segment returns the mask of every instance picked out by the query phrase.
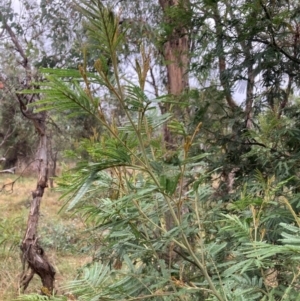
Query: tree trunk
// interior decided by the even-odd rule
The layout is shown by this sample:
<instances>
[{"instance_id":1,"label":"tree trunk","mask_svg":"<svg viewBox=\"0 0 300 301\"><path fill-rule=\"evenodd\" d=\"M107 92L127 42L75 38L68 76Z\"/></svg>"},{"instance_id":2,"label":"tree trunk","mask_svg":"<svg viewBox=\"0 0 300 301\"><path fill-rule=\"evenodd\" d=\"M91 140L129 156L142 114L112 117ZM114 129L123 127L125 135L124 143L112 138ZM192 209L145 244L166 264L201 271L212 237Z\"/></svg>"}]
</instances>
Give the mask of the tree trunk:
<instances>
[{"instance_id":1,"label":"tree trunk","mask_svg":"<svg viewBox=\"0 0 300 301\"><path fill-rule=\"evenodd\" d=\"M25 290L33 277L35 273L40 277L43 285L41 292L46 295L51 295L53 291L55 271L52 265L48 261L47 257L43 249L39 244L39 238L37 234L37 230L40 213L40 205L45 189L48 185L48 168L47 147L46 122L46 114L38 114L44 118L40 119L32 118L34 124L39 135L39 144L36 156L36 168L38 172L38 180L36 189L32 193L32 198L29 216L27 223L27 229L21 245L23 270L21 278L20 286ZM27 269L25 268L27 262Z\"/></svg>"},{"instance_id":2,"label":"tree trunk","mask_svg":"<svg viewBox=\"0 0 300 301\"><path fill-rule=\"evenodd\" d=\"M189 40L187 22L183 23L178 20L173 20L168 10L173 7L178 7L182 14L188 14L189 0L184 0L180 1L176 0L158 0L164 12L164 19L173 29L171 34L167 38L163 46L163 55L167 70L167 80L168 93L175 96L179 95L189 87L188 71L189 67ZM168 150L174 150L175 148L176 142L172 136L166 124L164 127L164 139ZM172 110L175 116L179 119L185 115L180 106L173 105ZM170 104L166 103L160 106L162 113L169 112L171 108ZM182 18L186 20L186 15Z\"/></svg>"},{"instance_id":3,"label":"tree trunk","mask_svg":"<svg viewBox=\"0 0 300 301\"><path fill-rule=\"evenodd\" d=\"M188 31L186 27L178 21L178 24L172 24L174 27L172 32L168 39L164 44L163 50L163 54L167 69L168 85L168 90L169 94L178 95L182 93L189 85L188 79L189 57L189 42ZM169 1L165 0L160 0L159 2L165 14L165 18L168 23L173 23L173 20L169 17L167 11L169 7L181 5L183 13L187 12L189 1L185 0L179 3L177 0L173 0Z\"/></svg>"},{"instance_id":4,"label":"tree trunk","mask_svg":"<svg viewBox=\"0 0 300 301\"><path fill-rule=\"evenodd\" d=\"M188 70L189 60L188 56L189 44L187 33L184 28L176 32L170 40L165 43L164 48L164 57L167 65L168 87L168 91L170 94L177 95L181 94L189 86L188 79Z\"/></svg>"},{"instance_id":5,"label":"tree trunk","mask_svg":"<svg viewBox=\"0 0 300 301\"><path fill-rule=\"evenodd\" d=\"M190 59L189 58L189 43L188 28L190 19L189 10L190 0L159 0L160 5L163 9L165 22L169 24L172 30L163 46L163 56L167 70L167 81L168 93L176 97L178 102L180 101L179 95L189 88L189 76L188 72ZM172 134L166 123L164 126L164 140L167 152L166 157L176 155L177 146L179 142L178 137ZM188 115L186 110L180 107L180 104L176 105L172 104L172 108L168 102L160 106L162 114L172 111L176 119L181 120L185 118ZM174 247L171 243L162 257L170 267L177 256L177 255L174 251ZM174 226L174 220L170 212L166 212L164 220L167 231L171 230ZM172 9L179 9L175 15L182 15L182 19L177 18L173 18Z\"/></svg>"}]
</instances>

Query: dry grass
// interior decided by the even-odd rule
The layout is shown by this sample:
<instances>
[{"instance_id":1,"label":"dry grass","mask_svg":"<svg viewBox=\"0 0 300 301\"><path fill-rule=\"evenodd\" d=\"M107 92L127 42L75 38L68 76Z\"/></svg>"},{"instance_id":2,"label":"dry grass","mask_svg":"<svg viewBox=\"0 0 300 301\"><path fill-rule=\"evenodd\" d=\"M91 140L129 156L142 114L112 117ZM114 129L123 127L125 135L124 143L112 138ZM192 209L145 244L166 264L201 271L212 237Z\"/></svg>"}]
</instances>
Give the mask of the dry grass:
<instances>
[{"instance_id":1,"label":"dry grass","mask_svg":"<svg viewBox=\"0 0 300 301\"><path fill-rule=\"evenodd\" d=\"M31 198L31 191L35 189L36 183L36 179L31 177L21 177L13 186L5 184L11 183L18 177L15 175L8 175L0 174L0 188L6 185L0 194L0 226L4 226L0 240L0 244L3 237L3 233L7 233L6 238L6 244L2 243L0 246L0 300L5 301L11 300L17 297L19 293L18 282L21 269L20 253L18 247L25 231ZM75 277L78 269L84 264L91 260L89 257L65 250L61 250L56 247L44 247L50 261L54 266L57 272L56 277L56 288L59 294L64 292L59 288ZM54 191L48 189L43 198L41 206L41 214L39 227L45 229L41 232L47 237L47 231L51 232L53 224L53 229L59 225L63 230L65 225L67 229L71 229L74 223L78 229L78 221L73 221L71 217L66 213L58 214L62 204L62 200L59 200L60 194ZM30 284L26 292L40 292L41 284L39 277L35 276L33 280Z\"/></svg>"}]
</instances>

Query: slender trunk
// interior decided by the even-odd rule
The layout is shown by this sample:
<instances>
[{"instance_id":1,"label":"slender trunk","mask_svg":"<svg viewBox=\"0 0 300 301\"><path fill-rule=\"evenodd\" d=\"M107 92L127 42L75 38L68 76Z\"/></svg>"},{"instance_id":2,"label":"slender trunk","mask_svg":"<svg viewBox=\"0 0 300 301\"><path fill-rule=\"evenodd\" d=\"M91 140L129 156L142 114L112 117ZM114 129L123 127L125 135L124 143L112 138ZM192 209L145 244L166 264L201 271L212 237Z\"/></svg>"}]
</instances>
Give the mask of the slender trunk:
<instances>
[{"instance_id":1,"label":"slender trunk","mask_svg":"<svg viewBox=\"0 0 300 301\"><path fill-rule=\"evenodd\" d=\"M48 261L46 254L42 247L40 246L37 231L40 213L40 204L46 187L48 182L48 169L47 146L47 136L45 132L46 128L45 124L47 115L43 114L43 120L33 120L34 124L39 125L38 129L39 137L39 144L36 156L36 166L38 173L38 179L36 189L32 193L32 198L30 210L27 223L27 229L21 245L23 269L20 286L25 290L26 289L34 274L37 274L41 279L43 286L42 293L48 295L52 294L54 286L54 281L55 271L52 265ZM25 268L27 263L27 269Z\"/></svg>"},{"instance_id":2,"label":"slender trunk","mask_svg":"<svg viewBox=\"0 0 300 301\"><path fill-rule=\"evenodd\" d=\"M232 97L231 90L231 88L228 77L226 73L227 69L226 64L225 52L224 47L224 37L221 19L221 17L218 10L217 3L216 3L213 9L214 16L213 14L213 16L215 24L217 43L216 47L218 50L218 57L219 73L219 77L221 85L224 91L226 100L231 109L233 110L238 107L237 106L237 105Z\"/></svg>"},{"instance_id":3,"label":"slender trunk","mask_svg":"<svg viewBox=\"0 0 300 301\"><path fill-rule=\"evenodd\" d=\"M252 118L253 112L254 90L255 78L253 64L254 66L254 63L252 55L253 46L251 40L251 38L249 38L248 42L242 39L240 39L240 44L245 56L245 61L248 65L247 70L247 81L246 96L245 119L245 127L248 129L252 127L253 123ZM238 24L235 24L235 29L237 33L238 37L240 37L244 34L242 30ZM234 19L234 16L232 8L230 6L229 10L231 18ZM256 14L252 13L252 18L255 19L255 15Z\"/></svg>"},{"instance_id":4,"label":"slender trunk","mask_svg":"<svg viewBox=\"0 0 300 301\"><path fill-rule=\"evenodd\" d=\"M216 2L213 6L213 18L215 23L216 37L216 48L218 51L217 57L218 55L219 77L220 83L223 89L225 96L226 101L231 110L235 111L238 107L232 96L230 80L228 75L226 61L224 42L224 32L222 24L222 20L219 12L218 3ZM234 185L236 168L234 167L228 172L224 167L222 174L224 178L226 185L226 194L232 193L234 189Z\"/></svg>"},{"instance_id":5,"label":"slender trunk","mask_svg":"<svg viewBox=\"0 0 300 301\"><path fill-rule=\"evenodd\" d=\"M247 129L253 128L252 127L253 123L252 118L252 111L254 96L254 75L252 55L251 56L252 44L250 40L247 45L245 47L245 59L249 64L248 68L247 69L247 79L246 100L246 105L245 112L246 120L245 124Z\"/></svg>"},{"instance_id":6,"label":"slender trunk","mask_svg":"<svg viewBox=\"0 0 300 301\"><path fill-rule=\"evenodd\" d=\"M292 91L292 85L294 80L294 76L291 75L291 73L289 73L288 85L284 93L284 98L280 105L280 106L278 114L278 118L280 118L282 114L284 109L288 103L289 97ZM298 24L295 29L293 44L293 53L294 57L297 57L298 50L299 48L300 30L300 24ZM293 70L292 68L291 72Z\"/></svg>"}]
</instances>

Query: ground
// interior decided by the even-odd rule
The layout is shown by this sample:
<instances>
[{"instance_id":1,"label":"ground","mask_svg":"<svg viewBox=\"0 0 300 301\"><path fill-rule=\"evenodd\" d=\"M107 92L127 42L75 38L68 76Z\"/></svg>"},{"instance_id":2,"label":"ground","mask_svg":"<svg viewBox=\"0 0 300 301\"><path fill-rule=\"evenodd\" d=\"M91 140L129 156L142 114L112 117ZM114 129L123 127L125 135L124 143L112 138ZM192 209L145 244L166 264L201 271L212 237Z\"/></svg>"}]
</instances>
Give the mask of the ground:
<instances>
[{"instance_id":1,"label":"ground","mask_svg":"<svg viewBox=\"0 0 300 301\"><path fill-rule=\"evenodd\" d=\"M9 185L3 187L3 185L13 182L19 175L12 175L0 174L0 188L3 188L0 193L0 300L5 301L10 301L14 299L20 294L18 286L19 277L22 268L21 265L19 246L25 232L31 197L31 191L35 189L36 183L36 178L32 177L22 177L17 180L13 186ZM62 287L75 278L80 267L92 260L81 249L79 251L81 230L83 229L83 224L81 220L63 211L59 212L62 206L63 202L60 198L60 193L54 190L47 189L42 200L40 221L39 226L39 236L42 244L50 261L56 269L56 289L59 294L68 294ZM34 292L39 293L42 285L38 276L35 276L33 280L30 284L26 292L29 293Z\"/></svg>"}]
</instances>

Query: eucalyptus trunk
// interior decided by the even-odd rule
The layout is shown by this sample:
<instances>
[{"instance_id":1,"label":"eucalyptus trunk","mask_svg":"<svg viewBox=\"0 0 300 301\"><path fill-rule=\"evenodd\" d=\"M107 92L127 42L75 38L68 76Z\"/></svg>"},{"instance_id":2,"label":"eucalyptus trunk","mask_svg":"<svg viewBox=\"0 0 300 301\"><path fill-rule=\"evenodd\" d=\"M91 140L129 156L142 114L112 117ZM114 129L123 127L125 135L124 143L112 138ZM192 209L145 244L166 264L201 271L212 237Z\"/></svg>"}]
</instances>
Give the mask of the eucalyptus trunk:
<instances>
[{"instance_id":1,"label":"eucalyptus trunk","mask_svg":"<svg viewBox=\"0 0 300 301\"><path fill-rule=\"evenodd\" d=\"M172 24L174 27L171 34L168 37L164 44L163 49L163 54L167 69L168 87L168 93L175 95L180 95L183 91L189 87L188 77L189 59L189 41L188 30L185 25L178 22L176 24ZM189 1L185 0L180 2L177 0L173 0L169 1L165 0L158 0L164 12L165 20L168 23L176 23L172 19L168 14L168 9L175 6L175 7L180 5L183 13L187 12L189 5Z\"/></svg>"},{"instance_id":2,"label":"eucalyptus trunk","mask_svg":"<svg viewBox=\"0 0 300 301\"><path fill-rule=\"evenodd\" d=\"M189 22L181 22L177 19L172 18L171 9L177 9L183 16L184 20L189 19L189 10L190 0L177 1L179 0L159 0L160 5L163 9L165 22L169 24L173 28L171 34L168 35L166 40L163 45L163 57L166 65L167 73L167 86L169 94L177 97L189 88L189 76L188 72L189 68L190 56L189 50L190 46L188 31L188 26ZM177 119L182 119L182 116L186 115L180 107L179 103L171 108L170 104L166 103L160 107L162 113L169 112L171 109ZM168 150L174 150L176 147L176 139L171 134L166 124L164 130L164 139ZM180 101L179 97L177 100Z\"/></svg>"}]
</instances>

